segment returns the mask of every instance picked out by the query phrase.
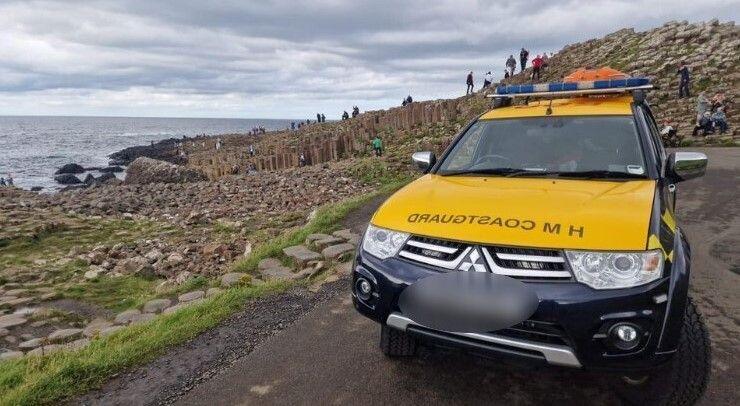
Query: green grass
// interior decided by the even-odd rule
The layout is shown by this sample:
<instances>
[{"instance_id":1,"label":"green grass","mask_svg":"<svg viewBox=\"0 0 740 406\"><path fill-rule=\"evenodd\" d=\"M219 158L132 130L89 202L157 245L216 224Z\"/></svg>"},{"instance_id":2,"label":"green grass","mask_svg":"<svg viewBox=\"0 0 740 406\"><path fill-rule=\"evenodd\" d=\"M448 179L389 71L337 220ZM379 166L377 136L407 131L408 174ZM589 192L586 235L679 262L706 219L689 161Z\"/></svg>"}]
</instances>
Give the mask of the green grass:
<instances>
[{"instance_id":1,"label":"green grass","mask_svg":"<svg viewBox=\"0 0 740 406\"><path fill-rule=\"evenodd\" d=\"M60 292L61 296L65 298L74 299L101 306L116 312L140 306L154 295L154 291L158 281L153 279L150 280L135 276L127 275L128 276L113 277L103 276L95 280L70 286L65 286Z\"/></svg>"},{"instance_id":2,"label":"green grass","mask_svg":"<svg viewBox=\"0 0 740 406\"><path fill-rule=\"evenodd\" d=\"M42 357L26 357L16 360L0 362L0 406L13 405L58 404L71 397L99 386L111 376L125 369L143 364L164 353L167 348L181 343L214 326L242 307L245 301L269 294L282 292L297 282L276 282L258 286L249 286L230 289L219 295L172 314L160 316L148 323L127 328L109 337L94 340L88 347L76 352L60 352ZM386 194L403 186L407 182L400 180L383 185L377 192L322 207L315 218L306 226L286 232L274 240L257 247L250 258L235 264L237 270L252 270L261 259L281 253L283 247L303 242L308 234L318 232L327 232L338 228L339 221L352 211L379 194ZM138 285L142 281L120 278L116 281L101 279L67 293L85 300L98 300L106 294L117 296L116 289L139 292L149 289ZM209 283L206 278L193 278L188 288L204 287ZM119 305L118 299L111 298L109 302L100 304L114 307ZM131 305L137 300L134 294Z\"/></svg>"},{"instance_id":3,"label":"green grass","mask_svg":"<svg viewBox=\"0 0 740 406\"><path fill-rule=\"evenodd\" d=\"M324 206L318 210L315 218L307 225L299 229L289 231L271 240L256 247L248 258L238 261L234 265L234 272L254 272L260 260L270 257L283 258L282 249L289 246L303 244L308 235L314 233L328 233L338 229L340 220L352 211L364 204L374 197L382 194L386 194L396 190L407 183L407 179L390 181L373 193L349 199L339 203Z\"/></svg>"},{"instance_id":4,"label":"green grass","mask_svg":"<svg viewBox=\"0 0 740 406\"><path fill-rule=\"evenodd\" d=\"M272 283L256 287L244 287L229 290L215 297L172 314L161 316L148 323L127 328L109 337L94 340L89 346L77 352L60 352L44 357L26 357L16 360L0 363L0 405L22 405L55 404L69 397L99 386L112 375L124 369L145 363L161 354L169 347L183 342L216 325L242 306L245 301L269 294L281 292L290 287L290 283Z\"/></svg>"}]
</instances>

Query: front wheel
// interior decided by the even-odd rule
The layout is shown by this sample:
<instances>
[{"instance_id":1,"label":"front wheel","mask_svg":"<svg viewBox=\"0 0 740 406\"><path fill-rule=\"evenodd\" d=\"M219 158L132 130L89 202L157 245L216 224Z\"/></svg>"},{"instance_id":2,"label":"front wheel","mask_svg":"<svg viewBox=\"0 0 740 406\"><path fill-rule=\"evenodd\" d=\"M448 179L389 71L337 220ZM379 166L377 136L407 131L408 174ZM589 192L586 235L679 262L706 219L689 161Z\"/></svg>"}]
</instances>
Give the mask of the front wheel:
<instances>
[{"instance_id":1,"label":"front wheel","mask_svg":"<svg viewBox=\"0 0 740 406\"><path fill-rule=\"evenodd\" d=\"M389 357L410 357L416 354L416 340L405 332L389 327L386 325L382 325L381 329L380 348L385 355Z\"/></svg>"},{"instance_id":2,"label":"front wheel","mask_svg":"<svg viewBox=\"0 0 740 406\"><path fill-rule=\"evenodd\" d=\"M709 380L711 357L710 344L707 329L700 314L689 297L686 308L678 350L673 359L665 366L646 375L626 376L620 377L616 386L619 394L630 404L645 406L650 405L682 406L696 404L703 394L707 386Z\"/></svg>"}]
</instances>

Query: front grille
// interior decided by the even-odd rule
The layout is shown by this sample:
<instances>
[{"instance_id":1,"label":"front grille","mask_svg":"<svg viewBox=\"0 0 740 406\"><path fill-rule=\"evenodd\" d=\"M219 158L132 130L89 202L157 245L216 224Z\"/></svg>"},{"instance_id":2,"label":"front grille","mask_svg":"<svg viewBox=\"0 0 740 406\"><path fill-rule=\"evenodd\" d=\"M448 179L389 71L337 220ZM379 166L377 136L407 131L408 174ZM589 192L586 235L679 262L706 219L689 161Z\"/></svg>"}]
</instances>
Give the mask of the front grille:
<instances>
[{"instance_id":1,"label":"front grille","mask_svg":"<svg viewBox=\"0 0 740 406\"><path fill-rule=\"evenodd\" d=\"M554 323L532 320L527 320L508 328L492 332L490 333L511 338L520 339L542 343L570 346L570 343L562 327Z\"/></svg>"},{"instance_id":2,"label":"front grille","mask_svg":"<svg viewBox=\"0 0 740 406\"><path fill-rule=\"evenodd\" d=\"M567 268L563 251L548 249L525 248L493 246L477 246L460 242L417 236L412 235L398 254L405 259L447 270L461 269L466 270L472 269L481 270L484 263L487 271L516 278L534 281L539 280L571 280L571 274ZM470 262L478 264L471 267Z\"/></svg>"}]
</instances>

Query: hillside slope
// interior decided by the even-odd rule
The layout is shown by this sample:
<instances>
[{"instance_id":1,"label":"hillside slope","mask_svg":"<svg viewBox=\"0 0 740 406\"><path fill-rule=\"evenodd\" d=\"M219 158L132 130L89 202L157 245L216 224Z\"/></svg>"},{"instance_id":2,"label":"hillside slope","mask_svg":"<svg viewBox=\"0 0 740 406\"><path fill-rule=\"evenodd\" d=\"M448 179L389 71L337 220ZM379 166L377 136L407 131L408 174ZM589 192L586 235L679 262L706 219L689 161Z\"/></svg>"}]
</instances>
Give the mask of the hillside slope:
<instances>
[{"instance_id":1,"label":"hillside slope","mask_svg":"<svg viewBox=\"0 0 740 406\"><path fill-rule=\"evenodd\" d=\"M677 138L665 141L670 145L736 144L740 122L733 104L739 93L740 29L732 22L723 23L713 20L704 23L670 22L658 28L640 32L630 29L622 29L604 37L566 46L551 58L550 65L543 73L541 81L556 81L578 68L610 66L630 74L650 77L659 89L650 93L649 100L660 123L668 122L678 130ZM346 121L304 125L296 131L278 132L259 137L236 135L220 137L225 146L216 152L214 138L185 142L185 149L188 155L188 165L201 169L212 178L255 170L279 170L299 165L299 155L304 154L308 165L370 155L369 141L377 134L382 136L388 154L385 161L396 167L407 166L409 152L428 148L440 152L464 124L490 107L490 100L483 97L485 92L453 99L416 102L406 106L367 112ZM695 111L696 97L702 90L710 97L717 93L724 93L730 131L723 136L715 135L705 138L691 138L696 115ZM689 64L692 73L691 98L677 99L678 76L677 71L680 60ZM530 82L531 67L524 72L517 74L505 83ZM253 144L257 152L253 157L248 154L248 146Z\"/></svg>"}]
</instances>

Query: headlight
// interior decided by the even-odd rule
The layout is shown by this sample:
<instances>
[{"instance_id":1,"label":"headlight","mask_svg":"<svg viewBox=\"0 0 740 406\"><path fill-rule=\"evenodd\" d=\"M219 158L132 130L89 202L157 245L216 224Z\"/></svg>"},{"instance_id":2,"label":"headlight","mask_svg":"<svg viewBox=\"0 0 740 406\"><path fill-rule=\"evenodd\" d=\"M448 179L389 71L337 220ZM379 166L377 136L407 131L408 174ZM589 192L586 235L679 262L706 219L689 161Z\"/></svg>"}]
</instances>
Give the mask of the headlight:
<instances>
[{"instance_id":1,"label":"headlight","mask_svg":"<svg viewBox=\"0 0 740 406\"><path fill-rule=\"evenodd\" d=\"M663 269L663 253L659 250L637 252L598 252L576 251L566 251L567 258L577 280L595 289L612 289L633 287L648 283L661 277Z\"/></svg>"},{"instance_id":2,"label":"headlight","mask_svg":"<svg viewBox=\"0 0 740 406\"><path fill-rule=\"evenodd\" d=\"M385 229L369 225L365 234L362 247L364 251L381 259L385 259L395 255L403 245L410 234Z\"/></svg>"}]
</instances>

